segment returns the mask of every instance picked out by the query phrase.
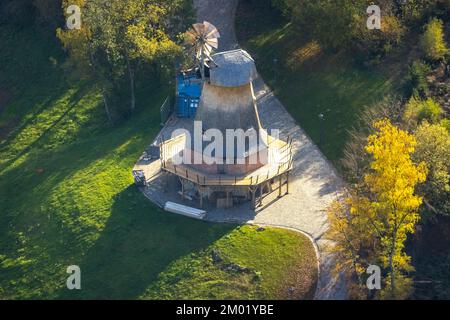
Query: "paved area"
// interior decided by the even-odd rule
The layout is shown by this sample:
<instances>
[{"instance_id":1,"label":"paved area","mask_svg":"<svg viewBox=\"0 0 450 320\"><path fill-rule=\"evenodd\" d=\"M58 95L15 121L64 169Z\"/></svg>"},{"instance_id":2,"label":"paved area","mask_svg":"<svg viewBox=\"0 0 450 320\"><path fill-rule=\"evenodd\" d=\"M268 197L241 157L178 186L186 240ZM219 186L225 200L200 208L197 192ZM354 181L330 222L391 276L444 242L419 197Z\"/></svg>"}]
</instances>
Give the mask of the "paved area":
<instances>
[{"instance_id":1,"label":"paved area","mask_svg":"<svg viewBox=\"0 0 450 320\"><path fill-rule=\"evenodd\" d=\"M296 230L304 233L310 237L314 244L319 258L320 271L316 299L346 299L345 287L341 279L333 279L329 270L333 263L332 258L324 252L324 246L333 244L322 238L328 227L326 209L332 201L343 195L344 189L344 184L333 168L320 151L290 115L260 77L254 83L255 95L257 96L259 113L264 129L281 129L281 139L286 140L288 136L293 137L294 167L290 189L290 194L280 199L275 194L265 199L262 207L253 212L248 204L229 210L219 210L211 208L208 211L208 219L217 222L235 222L282 227ZM234 19L236 7L238 0L194 0L194 4L197 10L198 21L208 21L214 24L219 30L222 36L220 40L220 50L226 50L238 48L234 30ZM154 166L155 173L145 193L151 200L161 205L166 201L180 201L180 197L176 193L167 191L174 190L173 184L177 182L162 173L158 173L158 166ZM162 131L165 136L169 137L174 128L190 126L186 121L172 120Z\"/></svg>"},{"instance_id":2,"label":"paved area","mask_svg":"<svg viewBox=\"0 0 450 320\"><path fill-rule=\"evenodd\" d=\"M258 108L263 126L267 129L275 128L281 130L282 137L293 136L294 164L293 180L290 187L291 194L279 200L275 201L252 217L247 215L242 210L241 215L232 213L234 219L261 224L288 227L303 231L311 236L318 248L321 267L318 288L316 295L316 299L342 299L346 297L345 290L342 282L338 279L332 280L328 270L333 260L322 252L327 241L321 238L328 228L326 210L329 204L343 193L344 185L331 165L289 114L271 91L264 83L262 79L258 79L255 83L255 93L258 99ZM238 47L234 29L235 14L238 0L194 0L194 5L197 11L197 21L205 20L214 24L222 35L219 50L225 50L234 49ZM230 218L228 212L223 214L223 219Z\"/></svg>"},{"instance_id":3,"label":"paved area","mask_svg":"<svg viewBox=\"0 0 450 320\"><path fill-rule=\"evenodd\" d=\"M235 14L238 2L238 0L193 0L194 6L197 13L197 21L200 22L207 21L213 23L219 31L221 36L219 40L219 51L226 51L236 49L239 47L236 38L234 19Z\"/></svg>"}]
</instances>

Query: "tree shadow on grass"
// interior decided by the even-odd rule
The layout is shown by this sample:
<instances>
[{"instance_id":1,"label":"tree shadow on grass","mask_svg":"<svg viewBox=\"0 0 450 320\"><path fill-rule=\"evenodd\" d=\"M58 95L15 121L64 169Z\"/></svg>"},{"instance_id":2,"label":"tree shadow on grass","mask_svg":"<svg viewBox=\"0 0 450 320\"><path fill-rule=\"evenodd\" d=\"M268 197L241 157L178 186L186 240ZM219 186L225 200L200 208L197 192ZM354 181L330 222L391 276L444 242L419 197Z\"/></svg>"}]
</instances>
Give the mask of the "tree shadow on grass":
<instances>
[{"instance_id":1,"label":"tree shadow on grass","mask_svg":"<svg viewBox=\"0 0 450 320\"><path fill-rule=\"evenodd\" d=\"M61 299L135 299L144 293L146 288L157 279L159 274L167 268L170 263L187 254L204 249L220 238L234 229L235 225L222 225L208 223L166 213L157 208L146 200L135 186L131 186L116 195L110 218L96 243L91 247L83 261L79 263L81 270L81 283L82 289L71 291L63 287L57 296Z\"/></svg>"},{"instance_id":2,"label":"tree shadow on grass","mask_svg":"<svg viewBox=\"0 0 450 320\"><path fill-rule=\"evenodd\" d=\"M79 103L84 94L86 94L87 85L85 84L83 87L75 91L70 97L65 110L61 115L49 124L48 127L42 129L39 136L37 136L35 140L25 146L16 154L5 162L0 165L0 172L1 172L31 150L45 139L49 132L50 132L59 124L73 111L75 106ZM33 121L36 121L36 118L49 107L53 106L56 101L62 97L64 93L61 91L45 100L38 109L39 110L34 111L32 116L13 130L6 140L2 142L1 147L10 143L26 130L28 126L32 124Z\"/></svg>"}]
</instances>

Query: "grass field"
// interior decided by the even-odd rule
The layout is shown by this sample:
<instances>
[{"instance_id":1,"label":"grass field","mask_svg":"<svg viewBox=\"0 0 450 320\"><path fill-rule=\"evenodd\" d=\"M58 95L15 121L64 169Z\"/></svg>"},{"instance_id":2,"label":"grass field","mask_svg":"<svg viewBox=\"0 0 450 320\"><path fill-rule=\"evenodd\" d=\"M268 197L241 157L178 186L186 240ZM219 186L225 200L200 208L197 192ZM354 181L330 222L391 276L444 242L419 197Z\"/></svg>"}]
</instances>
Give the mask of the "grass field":
<instances>
[{"instance_id":1,"label":"grass field","mask_svg":"<svg viewBox=\"0 0 450 320\"><path fill-rule=\"evenodd\" d=\"M0 27L0 88L3 97L8 96L0 111L0 224L0 299L96 298L100 299L217 298L235 299L270 298L312 298L318 270L313 246L306 237L290 231L268 228L262 231L250 226L211 224L192 220L163 212L149 202L133 184L131 169L135 161L159 129L159 107L171 89L150 83L140 88L136 115L122 124L111 127L107 124L98 92L88 83L68 83L60 67L64 58L54 37L28 30L19 31ZM68 265L80 265L82 277L82 291L65 290Z\"/></svg>"},{"instance_id":2,"label":"grass field","mask_svg":"<svg viewBox=\"0 0 450 320\"><path fill-rule=\"evenodd\" d=\"M403 72L407 70L398 65L386 65L375 68L364 68L353 63L351 52L342 52L332 53L326 52L315 42L304 35L294 32L291 25L271 8L268 1L241 1L237 16L236 29L240 44L250 52L256 61L258 70L291 114L330 160L337 165L348 137L348 130L357 124L358 115L365 109L380 101L387 95L396 94L400 87L398 79ZM320 119L319 114L324 114L324 120Z\"/></svg>"}]
</instances>

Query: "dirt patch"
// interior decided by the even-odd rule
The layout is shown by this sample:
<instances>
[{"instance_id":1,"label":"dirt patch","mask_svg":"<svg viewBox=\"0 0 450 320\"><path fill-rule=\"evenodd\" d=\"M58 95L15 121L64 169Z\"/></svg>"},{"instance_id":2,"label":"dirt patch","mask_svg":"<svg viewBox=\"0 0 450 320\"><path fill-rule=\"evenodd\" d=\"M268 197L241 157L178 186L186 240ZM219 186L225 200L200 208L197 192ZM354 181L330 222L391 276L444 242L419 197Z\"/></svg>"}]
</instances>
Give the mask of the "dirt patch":
<instances>
[{"instance_id":1,"label":"dirt patch","mask_svg":"<svg viewBox=\"0 0 450 320\"><path fill-rule=\"evenodd\" d=\"M299 250L298 255L304 258L296 264L289 267L285 274L284 278L280 284L280 288L278 294L279 298L285 300L310 300L314 299L316 289L318 280L318 274L316 254L312 245L308 243L308 245L302 246L302 250Z\"/></svg>"}]
</instances>

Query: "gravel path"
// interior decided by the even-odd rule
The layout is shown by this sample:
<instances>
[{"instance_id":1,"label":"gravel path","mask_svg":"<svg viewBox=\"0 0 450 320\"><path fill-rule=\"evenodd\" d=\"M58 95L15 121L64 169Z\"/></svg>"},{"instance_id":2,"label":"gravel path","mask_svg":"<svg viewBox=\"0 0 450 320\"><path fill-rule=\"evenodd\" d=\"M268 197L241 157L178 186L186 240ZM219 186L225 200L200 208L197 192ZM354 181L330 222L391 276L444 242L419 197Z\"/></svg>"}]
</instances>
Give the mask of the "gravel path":
<instances>
[{"instance_id":1,"label":"gravel path","mask_svg":"<svg viewBox=\"0 0 450 320\"><path fill-rule=\"evenodd\" d=\"M278 200L274 199L266 201L268 205L256 213L241 208L232 211L216 212L210 219L216 221L235 221L289 228L303 232L311 238L315 245L319 256L320 270L318 288L316 294L316 299L346 299L345 287L341 279L332 279L328 268L333 264L332 258L324 253L323 248L331 243L322 238L328 227L326 209L331 202L342 195L344 190L344 184L335 171L333 167L277 99L260 77L254 84L260 116L263 125L266 129L275 128L281 130L281 138L293 137L294 167L289 195ZM239 47L235 36L234 25L235 14L238 0L193 0L197 13L197 20L210 22L216 26L221 34L219 51L230 50Z\"/></svg>"}]
</instances>

